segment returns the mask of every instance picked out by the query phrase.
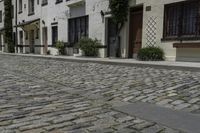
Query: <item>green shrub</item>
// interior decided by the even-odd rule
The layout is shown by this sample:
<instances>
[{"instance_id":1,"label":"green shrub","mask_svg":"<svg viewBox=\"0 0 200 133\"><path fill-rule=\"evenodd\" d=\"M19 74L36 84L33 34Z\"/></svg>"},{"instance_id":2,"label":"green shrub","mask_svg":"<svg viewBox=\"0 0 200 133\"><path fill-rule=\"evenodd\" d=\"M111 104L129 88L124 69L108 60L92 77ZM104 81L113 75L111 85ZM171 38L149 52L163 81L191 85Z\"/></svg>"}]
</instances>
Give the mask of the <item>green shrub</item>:
<instances>
[{"instance_id":1,"label":"green shrub","mask_svg":"<svg viewBox=\"0 0 200 133\"><path fill-rule=\"evenodd\" d=\"M138 57L139 60L146 61L159 61L164 60L164 52L161 48L153 46L149 46L144 48L143 48L139 50Z\"/></svg>"},{"instance_id":2,"label":"green shrub","mask_svg":"<svg viewBox=\"0 0 200 133\"><path fill-rule=\"evenodd\" d=\"M60 41L57 41L56 46L57 50L58 48L59 54L64 55L65 53L65 47L64 42Z\"/></svg>"},{"instance_id":3,"label":"green shrub","mask_svg":"<svg viewBox=\"0 0 200 133\"><path fill-rule=\"evenodd\" d=\"M96 39L92 40L94 39L88 38L84 38L80 39L80 40L77 44L79 48L83 51L85 56L98 56L98 49L100 48L98 48L100 45L99 41Z\"/></svg>"}]
</instances>

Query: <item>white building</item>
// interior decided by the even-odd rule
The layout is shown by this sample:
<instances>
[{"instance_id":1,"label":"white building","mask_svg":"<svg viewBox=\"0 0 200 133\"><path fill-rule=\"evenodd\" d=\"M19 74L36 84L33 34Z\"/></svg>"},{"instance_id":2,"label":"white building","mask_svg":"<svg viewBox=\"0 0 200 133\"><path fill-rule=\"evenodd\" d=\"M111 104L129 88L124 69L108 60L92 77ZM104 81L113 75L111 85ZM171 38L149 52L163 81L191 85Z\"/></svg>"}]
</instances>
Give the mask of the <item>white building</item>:
<instances>
[{"instance_id":1,"label":"white building","mask_svg":"<svg viewBox=\"0 0 200 133\"><path fill-rule=\"evenodd\" d=\"M114 42L116 31L116 25L112 22L112 18L109 12L109 0L18 0L17 16L18 38L18 52L25 53L46 54L48 50L54 55L58 53L55 47L55 43L60 40L66 43L66 51L67 55L72 55L77 50L73 47L82 36L87 36L91 38L96 38L105 46L100 49L100 57L115 57L117 54L124 58L136 58L139 49L146 46L159 46L164 50L167 60L200 61L200 4L199 0L130 0L130 6L128 20L124 26L120 34L120 49L117 50ZM2 0L0 3L0 18L2 12L2 17L4 12ZM0 33L3 34L3 23L0 19ZM3 40L3 36L1 36L1 44L4 45ZM12 1L15 8L15 0Z\"/></svg>"}]
</instances>

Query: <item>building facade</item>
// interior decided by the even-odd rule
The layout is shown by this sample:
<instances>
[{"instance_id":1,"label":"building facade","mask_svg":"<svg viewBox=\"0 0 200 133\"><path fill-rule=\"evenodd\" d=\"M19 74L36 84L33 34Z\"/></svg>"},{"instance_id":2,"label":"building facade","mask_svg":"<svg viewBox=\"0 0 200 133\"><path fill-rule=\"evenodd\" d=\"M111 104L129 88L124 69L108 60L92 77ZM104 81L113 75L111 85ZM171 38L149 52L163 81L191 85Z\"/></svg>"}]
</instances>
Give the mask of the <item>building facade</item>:
<instances>
[{"instance_id":1,"label":"building facade","mask_svg":"<svg viewBox=\"0 0 200 133\"><path fill-rule=\"evenodd\" d=\"M103 44L99 51L99 57L117 57L119 56L123 58L136 58L140 48L148 46L160 46L164 51L166 56L166 60L191 61L200 61L200 2L197 0L140 0L130 0L130 7L127 21L122 29L120 33L120 46L116 46L115 39L117 26L112 22L112 17L109 13L109 0L32 0L13 0L14 13L13 24L13 34L18 37L14 39L17 44L16 47L16 51L20 53L26 53L45 54L49 53L55 55L58 53L54 46L58 40L63 41L66 45L66 55L72 55L78 51L75 46L79 39L84 36L97 39ZM0 41L0 50L4 50L5 46L3 36L3 19L4 13L3 1L0 1L0 32L1 36Z\"/></svg>"}]
</instances>

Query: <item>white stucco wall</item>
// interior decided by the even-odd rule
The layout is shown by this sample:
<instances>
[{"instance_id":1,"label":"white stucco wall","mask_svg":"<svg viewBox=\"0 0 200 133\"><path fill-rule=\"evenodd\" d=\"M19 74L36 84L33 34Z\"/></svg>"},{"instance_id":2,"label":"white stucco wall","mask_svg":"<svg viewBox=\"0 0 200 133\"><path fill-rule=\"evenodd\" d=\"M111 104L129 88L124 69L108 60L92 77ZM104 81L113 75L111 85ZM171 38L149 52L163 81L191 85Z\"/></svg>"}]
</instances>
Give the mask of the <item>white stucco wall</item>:
<instances>
[{"instance_id":1,"label":"white stucco wall","mask_svg":"<svg viewBox=\"0 0 200 133\"><path fill-rule=\"evenodd\" d=\"M0 4L0 11L2 11L2 16L5 16L4 15L4 1L1 1ZM3 22L4 18L5 17L3 17L2 22L0 24L0 29L4 28L4 20Z\"/></svg>"},{"instance_id":2,"label":"white stucco wall","mask_svg":"<svg viewBox=\"0 0 200 133\"><path fill-rule=\"evenodd\" d=\"M64 1L58 4L55 4L55 1L50 1L49 0L48 5L41 7L41 29L44 27L47 27L48 33L48 46L51 46L52 44L52 26L58 26L58 40L60 40L64 42L67 42L68 40L68 20L68 7L66 6L66 2ZM57 53L57 49L50 47L51 48L47 48L51 51L51 54L56 55ZM41 39L42 37L42 29L41 31ZM43 20L45 23L46 24L42 23ZM43 43L42 41L41 43ZM52 25L53 24L55 25Z\"/></svg>"},{"instance_id":3,"label":"white stucco wall","mask_svg":"<svg viewBox=\"0 0 200 133\"><path fill-rule=\"evenodd\" d=\"M94 40L95 38L97 39L103 44L101 45L106 45L105 34L106 30L105 32L106 23L105 18L101 16L100 11L101 13L101 9L103 12L107 12L109 10L108 5L109 0L86 0L86 14L90 15L89 16L89 37L93 38ZM101 49L100 52L100 57L106 57L106 49Z\"/></svg>"}]
</instances>

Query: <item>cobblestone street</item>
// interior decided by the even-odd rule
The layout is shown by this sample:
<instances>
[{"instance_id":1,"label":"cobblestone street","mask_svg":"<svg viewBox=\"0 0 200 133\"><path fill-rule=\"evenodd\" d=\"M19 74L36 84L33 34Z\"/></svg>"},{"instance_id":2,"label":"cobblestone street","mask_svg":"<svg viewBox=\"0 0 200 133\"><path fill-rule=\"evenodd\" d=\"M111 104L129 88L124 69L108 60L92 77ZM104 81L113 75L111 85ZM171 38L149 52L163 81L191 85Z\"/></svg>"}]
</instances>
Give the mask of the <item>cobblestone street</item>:
<instances>
[{"instance_id":1,"label":"cobblestone street","mask_svg":"<svg viewBox=\"0 0 200 133\"><path fill-rule=\"evenodd\" d=\"M113 133L111 132L121 133L184 133L179 129L173 129L162 124L140 118L119 112L113 109L114 106L121 106L128 103L133 103L137 101L154 104L163 107L195 114L200 114L200 72L196 72L150 68L150 67L145 68L111 65L92 63L83 63L62 61L16 56L0 55L0 132L3 133L87 133Z\"/></svg>"}]
</instances>

